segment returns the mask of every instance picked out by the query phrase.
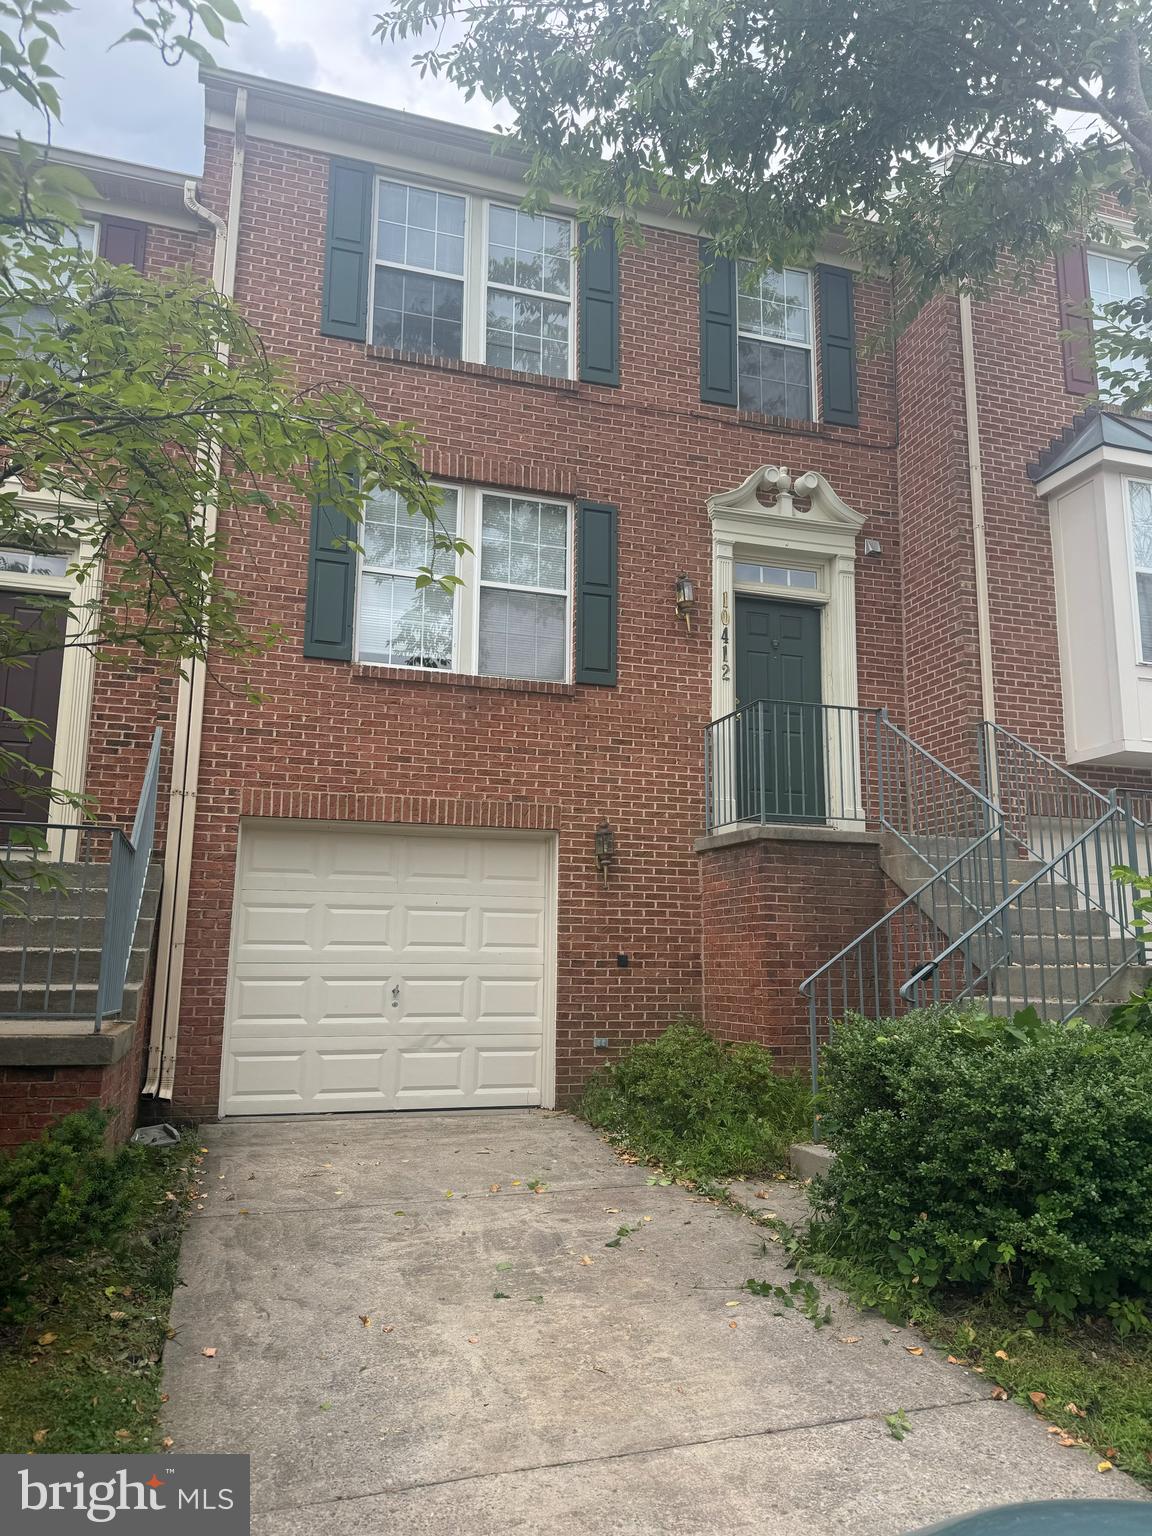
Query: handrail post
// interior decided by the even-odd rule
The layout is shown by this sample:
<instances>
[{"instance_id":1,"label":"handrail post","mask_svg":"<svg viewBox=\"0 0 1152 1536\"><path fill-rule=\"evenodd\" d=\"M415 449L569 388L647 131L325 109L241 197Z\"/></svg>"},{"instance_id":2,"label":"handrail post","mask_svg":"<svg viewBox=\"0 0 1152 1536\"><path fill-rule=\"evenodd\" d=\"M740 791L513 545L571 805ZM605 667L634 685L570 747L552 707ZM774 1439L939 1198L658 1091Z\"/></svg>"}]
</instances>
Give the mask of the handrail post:
<instances>
[{"instance_id":1,"label":"handrail post","mask_svg":"<svg viewBox=\"0 0 1152 1536\"><path fill-rule=\"evenodd\" d=\"M886 799L885 768L881 726L887 723L888 715L886 706L881 706L875 713L875 729L877 773L878 818L880 827L886 826Z\"/></svg>"}]
</instances>

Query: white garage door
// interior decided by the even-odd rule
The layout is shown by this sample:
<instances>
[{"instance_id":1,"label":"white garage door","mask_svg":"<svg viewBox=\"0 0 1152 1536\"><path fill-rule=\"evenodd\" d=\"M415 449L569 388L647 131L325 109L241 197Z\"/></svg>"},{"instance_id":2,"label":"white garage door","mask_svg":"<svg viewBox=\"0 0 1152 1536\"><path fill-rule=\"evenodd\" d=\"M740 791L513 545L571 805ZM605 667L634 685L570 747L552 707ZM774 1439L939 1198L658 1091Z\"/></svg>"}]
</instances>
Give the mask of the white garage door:
<instances>
[{"instance_id":1,"label":"white garage door","mask_svg":"<svg viewBox=\"0 0 1152 1536\"><path fill-rule=\"evenodd\" d=\"M232 948L222 1096L224 1114L246 1114L533 1105L542 1102L551 847L543 840L468 833L252 823L243 828Z\"/></svg>"}]
</instances>

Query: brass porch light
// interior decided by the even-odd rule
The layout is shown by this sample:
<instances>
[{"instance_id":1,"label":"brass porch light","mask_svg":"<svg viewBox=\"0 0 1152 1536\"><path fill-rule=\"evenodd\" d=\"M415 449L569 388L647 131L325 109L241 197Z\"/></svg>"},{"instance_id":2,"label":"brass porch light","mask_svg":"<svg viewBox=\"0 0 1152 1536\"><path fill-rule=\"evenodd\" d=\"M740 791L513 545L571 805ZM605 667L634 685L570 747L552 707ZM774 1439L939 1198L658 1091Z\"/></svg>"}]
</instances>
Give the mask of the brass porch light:
<instances>
[{"instance_id":1,"label":"brass porch light","mask_svg":"<svg viewBox=\"0 0 1152 1536\"><path fill-rule=\"evenodd\" d=\"M594 844L596 863L605 881L607 881L608 871L617 856L615 831L605 819L596 827Z\"/></svg>"},{"instance_id":2,"label":"brass porch light","mask_svg":"<svg viewBox=\"0 0 1152 1536\"><path fill-rule=\"evenodd\" d=\"M683 573L676 579L676 608L678 617L683 619L688 630L691 631L691 615L696 603L696 599L694 583L690 577Z\"/></svg>"}]
</instances>

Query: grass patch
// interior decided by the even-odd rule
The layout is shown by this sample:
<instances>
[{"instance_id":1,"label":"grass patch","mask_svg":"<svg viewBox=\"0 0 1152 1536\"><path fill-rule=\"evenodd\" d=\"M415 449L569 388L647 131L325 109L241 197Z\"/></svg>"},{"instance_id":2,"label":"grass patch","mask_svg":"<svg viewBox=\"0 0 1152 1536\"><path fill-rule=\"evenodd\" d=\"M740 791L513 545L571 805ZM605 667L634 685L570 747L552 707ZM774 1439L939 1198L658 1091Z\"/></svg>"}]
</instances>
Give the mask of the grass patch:
<instances>
[{"instance_id":1,"label":"grass patch","mask_svg":"<svg viewBox=\"0 0 1152 1536\"><path fill-rule=\"evenodd\" d=\"M915 1326L947 1355L972 1368L979 1368L990 1387L1001 1386L1008 1396L1063 1431L1074 1444L1065 1446L1067 1455L1091 1455L1093 1462L1107 1461L1152 1488L1152 1337L1145 1333L1119 1337L1111 1318L1087 1319L1035 1330L1026 1324L1024 1307L996 1295L979 1298L923 1298L898 1315L886 1300L890 1289L883 1275L850 1260L811 1250L802 1237L794 1246L799 1267L834 1280L859 1307L877 1307L893 1320Z\"/></svg>"},{"instance_id":2,"label":"grass patch","mask_svg":"<svg viewBox=\"0 0 1152 1536\"><path fill-rule=\"evenodd\" d=\"M811 1100L807 1081L798 1075L781 1075L775 1071L771 1052L758 1044L722 1044L692 1021L680 1020L654 1041L636 1044L618 1061L590 1080L578 1109L583 1118L634 1157L695 1180L760 1174L784 1166L791 1142L809 1137L811 1124Z\"/></svg>"},{"instance_id":3,"label":"grass patch","mask_svg":"<svg viewBox=\"0 0 1152 1536\"><path fill-rule=\"evenodd\" d=\"M125 1227L92 1243L77 1235L63 1252L40 1257L28 1272L17 1300L0 1313L0 1453L144 1453L160 1449L161 1363L189 1193L199 1156L188 1138L177 1148L145 1151L136 1161L132 1219Z\"/></svg>"}]
</instances>

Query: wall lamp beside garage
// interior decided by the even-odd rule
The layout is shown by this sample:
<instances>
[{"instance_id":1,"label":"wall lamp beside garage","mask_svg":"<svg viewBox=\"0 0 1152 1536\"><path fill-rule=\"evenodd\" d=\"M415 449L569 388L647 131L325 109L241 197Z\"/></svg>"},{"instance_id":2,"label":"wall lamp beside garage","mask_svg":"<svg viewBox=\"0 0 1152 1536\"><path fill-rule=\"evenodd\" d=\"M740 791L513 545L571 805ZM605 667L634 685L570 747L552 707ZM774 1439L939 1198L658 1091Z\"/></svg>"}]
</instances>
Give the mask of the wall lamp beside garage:
<instances>
[{"instance_id":1,"label":"wall lamp beside garage","mask_svg":"<svg viewBox=\"0 0 1152 1536\"><path fill-rule=\"evenodd\" d=\"M609 868L617 858L616 835L612 826L605 819L596 827L594 844L596 864L606 882Z\"/></svg>"},{"instance_id":2,"label":"wall lamp beside garage","mask_svg":"<svg viewBox=\"0 0 1152 1536\"><path fill-rule=\"evenodd\" d=\"M696 605L696 599L695 588L693 580L685 574L681 574L676 580L676 609L678 617L683 619L688 630L691 631L691 617Z\"/></svg>"}]
</instances>

